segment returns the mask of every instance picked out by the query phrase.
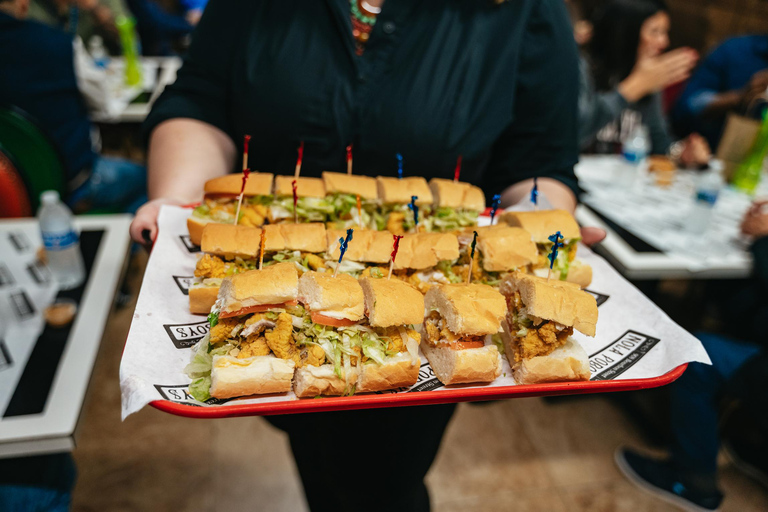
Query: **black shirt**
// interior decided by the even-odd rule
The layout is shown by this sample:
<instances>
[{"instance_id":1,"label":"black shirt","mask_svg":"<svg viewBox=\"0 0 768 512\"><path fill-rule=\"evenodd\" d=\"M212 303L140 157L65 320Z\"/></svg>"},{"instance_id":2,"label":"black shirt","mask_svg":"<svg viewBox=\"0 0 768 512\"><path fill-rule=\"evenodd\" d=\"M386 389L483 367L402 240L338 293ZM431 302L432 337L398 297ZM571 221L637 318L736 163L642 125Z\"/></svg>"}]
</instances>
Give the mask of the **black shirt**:
<instances>
[{"instance_id":1,"label":"black shirt","mask_svg":"<svg viewBox=\"0 0 768 512\"><path fill-rule=\"evenodd\" d=\"M345 146L354 143L354 173L370 175L397 175L396 152L403 154L405 175L452 178L457 156L463 155L462 180L480 185L489 196L518 181L535 176L556 178L577 191L573 166L578 159L577 132L578 60L570 23L562 0L510 0L499 5L489 0L386 0L362 56L355 56L348 0L213 0L193 35L191 48L175 84L162 93L146 122L146 133L167 118L193 118L223 129L242 150L243 134L251 134L249 164L254 170L291 174L300 140L305 142L302 175L317 176L324 170L345 171Z\"/></svg>"}]
</instances>

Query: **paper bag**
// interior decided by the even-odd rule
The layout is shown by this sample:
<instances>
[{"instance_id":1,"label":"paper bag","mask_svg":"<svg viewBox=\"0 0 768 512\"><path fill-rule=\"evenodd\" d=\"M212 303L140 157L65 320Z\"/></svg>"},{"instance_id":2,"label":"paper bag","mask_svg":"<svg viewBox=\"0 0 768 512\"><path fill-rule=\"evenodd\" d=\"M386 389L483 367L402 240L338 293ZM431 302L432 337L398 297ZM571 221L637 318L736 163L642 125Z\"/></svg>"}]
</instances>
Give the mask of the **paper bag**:
<instances>
[{"instance_id":1,"label":"paper bag","mask_svg":"<svg viewBox=\"0 0 768 512\"><path fill-rule=\"evenodd\" d=\"M716 157L724 163L724 168L725 178L730 182L733 175L737 167L744 159L752 146L760 128L760 121L755 119L748 118L734 113L728 115L725 129L717 150Z\"/></svg>"}]
</instances>

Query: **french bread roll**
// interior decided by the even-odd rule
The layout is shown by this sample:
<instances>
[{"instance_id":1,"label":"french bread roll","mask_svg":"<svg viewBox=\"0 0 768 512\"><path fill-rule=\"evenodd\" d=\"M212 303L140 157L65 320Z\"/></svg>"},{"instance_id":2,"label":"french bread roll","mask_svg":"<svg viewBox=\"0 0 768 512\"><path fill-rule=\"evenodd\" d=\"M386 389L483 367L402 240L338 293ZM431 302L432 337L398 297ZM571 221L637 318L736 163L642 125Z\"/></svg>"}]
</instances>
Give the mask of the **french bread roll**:
<instances>
[{"instance_id":1,"label":"french bread roll","mask_svg":"<svg viewBox=\"0 0 768 512\"><path fill-rule=\"evenodd\" d=\"M477 248L483 256L482 263L484 270L491 272L508 271L527 266L537 260L538 254L536 245L531 239L531 235L526 231L520 228L504 226L494 227L494 229L484 230L478 234Z\"/></svg>"},{"instance_id":2,"label":"french bread roll","mask_svg":"<svg viewBox=\"0 0 768 512\"><path fill-rule=\"evenodd\" d=\"M209 223L204 227L200 246L203 252L222 257L229 260L239 257L245 259L250 259L258 257L260 249L260 243L261 229L253 227L218 223Z\"/></svg>"},{"instance_id":3,"label":"french bread roll","mask_svg":"<svg viewBox=\"0 0 768 512\"><path fill-rule=\"evenodd\" d=\"M296 370L294 378L294 391L297 397L304 398L319 396L340 396L352 392L352 387L357 383L359 373L357 367L351 367L350 374L347 379L343 378L345 374L342 368L342 378L338 377L334 372L334 367L330 364L325 364L320 366L305 366Z\"/></svg>"},{"instance_id":4,"label":"french bread roll","mask_svg":"<svg viewBox=\"0 0 768 512\"><path fill-rule=\"evenodd\" d=\"M304 177L297 178L297 197L325 198L326 194L324 184L322 178ZM293 191L292 184L294 178L290 176L281 176L279 175L274 177L274 196L284 196L293 197Z\"/></svg>"},{"instance_id":5,"label":"french bread roll","mask_svg":"<svg viewBox=\"0 0 768 512\"><path fill-rule=\"evenodd\" d=\"M200 285L193 285L189 288L188 292L190 312L193 314L209 314L217 299L219 290L219 286Z\"/></svg>"},{"instance_id":6,"label":"french bread roll","mask_svg":"<svg viewBox=\"0 0 768 512\"><path fill-rule=\"evenodd\" d=\"M204 186L204 192L205 196L238 196L242 186L243 173L234 173L212 179L207 181ZM273 181L274 175L270 173L251 172L247 180L244 192L244 196L257 196L261 195L266 196L272 195Z\"/></svg>"},{"instance_id":7,"label":"french bread roll","mask_svg":"<svg viewBox=\"0 0 768 512\"><path fill-rule=\"evenodd\" d=\"M202 242L202 237L203 231L206 225L213 222L211 220L198 217L191 215L187 219L187 226L189 234L190 240L194 245L200 246Z\"/></svg>"},{"instance_id":8,"label":"french bread roll","mask_svg":"<svg viewBox=\"0 0 768 512\"><path fill-rule=\"evenodd\" d=\"M338 274L335 278L330 274L311 271L303 274L298 283L298 299L309 311L333 318L360 321L364 315L364 298L362 289L357 279L345 274Z\"/></svg>"},{"instance_id":9,"label":"french bread roll","mask_svg":"<svg viewBox=\"0 0 768 512\"><path fill-rule=\"evenodd\" d=\"M283 304L297 299L299 279L297 270L293 264L285 262L265 267L261 270L251 270L223 279L218 297L222 314L231 313L249 307L263 305Z\"/></svg>"},{"instance_id":10,"label":"french bread roll","mask_svg":"<svg viewBox=\"0 0 768 512\"><path fill-rule=\"evenodd\" d=\"M451 180L438 178L432 178L429 183L436 207L440 207L461 208L481 212L485 210L485 197L483 191L479 188L468 183L462 182L455 182Z\"/></svg>"},{"instance_id":11,"label":"french bread roll","mask_svg":"<svg viewBox=\"0 0 768 512\"><path fill-rule=\"evenodd\" d=\"M423 323L424 299L421 293L406 282L395 279L363 277L359 282L363 291L365 308L371 327L389 327Z\"/></svg>"},{"instance_id":12,"label":"french bread roll","mask_svg":"<svg viewBox=\"0 0 768 512\"><path fill-rule=\"evenodd\" d=\"M356 392L373 392L412 386L417 382L420 368L420 364L414 364L410 356L407 352L402 352L394 356L387 358L384 364L380 365L375 363L362 364L360 368L356 386Z\"/></svg>"},{"instance_id":13,"label":"french bread roll","mask_svg":"<svg viewBox=\"0 0 768 512\"><path fill-rule=\"evenodd\" d=\"M502 320L506 313L506 303L504 298L500 293L489 286L481 284L440 284L431 287L425 297L425 307L427 311L435 310L445 319L448 329L455 334L462 335L482 335L493 334L499 331Z\"/></svg>"},{"instance_id":14,"label":"french bread roll","mask_svg":"<svg viewBox=\"0 0 768 512\"><path fill-rule=\"evenodd\" d=\"M295 367L293 360L279 359L272 355L251 357L242 359L227 355L213 357L211 376L210 396L217 398L229 398L259 394L284 393L290 390Z\"/></svg>"},{"instance_id":15,"label":"french bread roll","mask_svg":"<svg viewBox=\"0 0 768 512\"><path fill-rule=\"evenodd\" d=\"M501 373L501 357L495 345L487 345L481 348L475 348L459 350L454 350L450 348L432 347L423 341L421 348L428 360L437 378L445 385L468 383L489 383L496 379Z\"/></svg>"},{"instance_id":16,"label":"french bread roll","mask_svg":"<svg viewBox=\"0 0 768 512\"><path fill-rule=\"evenodd\" d=\"M371 177L358 175L350 175L342 173L328 172L322 172L322 178L325 186L326 194L332 194L336 193L358 195L363 199L372 200L376 200L378 195L376 179Z\"/></svg>"},{"instance_id":17,"label":"french bread roll","mask_svg":"<svg viewBox=\"0 0 768 512\"><path fill-rule=\"evenodd\" d=\"M394 269L409 269L420 270L433 267L443 260L455 261L459 256L459 243L456 235L449 233L420 233L404 235L400 242L399 250L394 265ZM390 241L390 253L392 245Z\"/></svg>"},{"instance_id":18,"label":"french bread roll","mask_svg":"<svg viewBox=\"0 0 768 512\"><path fill-rule=\"evenodd\" d=\"M570 337L565 344L547 355L524 359L516 363L512 354L516 353L515 340L505 331L502 335L505 350L511 365L515 381L519 384L535 384L549 382L584 381L589 380L591 376L588 356L581 345Z\"/></svg>"},{"instance_id":19,"label":"french bread roll","mask_svg":"<svg viewBox=\"0 0 768 512\"><path fill-rule=\"evenodd\" d=\"M388 231L378 231L362 229L356 229L345 254L345 260L358 262L383 264L389 262L391 255L393 243L393 235ZM339 238L345 238L346 230L327 229L326 234L326 244L325 248L327 257L337 261L340 253Z\"/></svg>"},{"instance_id":20,"label":"french bread roll","mask_svg":"<svg viewBox=\"0 0 768 512\"><path fill-rule=\"evenodd\" d=\"M417 196L416 204L420 206L425 205L429 205L433 203L433 196L430 188L426 180L422 177L413 176L400 179L395 177L377 177L378 200L383 204L410 204L412 196Z\"/></svg>"},{"instance_id":21,"label":"french bread roll","mask_svg":"<svg viewBox=\"0 0 768 512\"><path fill-rule=\"evenodd\" d=\"M313 253L321 253L325 250L326 244L326 229L323 223L283 223L263 226L266 233L265 246L265 251L300 250L298 251Z\"/></svg>"},{"instance_id":22,"label":"french bread roll","mask_svg":"<svg viewBox=\"0 0 768 512\"><path fill-rule=\"evenodd\" d=\"M549 243L548 237L559 231L565 240L580 240L581 236L580 229L574 217L568 212L564 210L542 210L538 211L509 211L502 213L499 217L499 221L514 227L522 228L530 233L535 243Z\"/></svg>"},{"instance_id":23,"label":"french bread roll","mask_svg":"<svg viewBox=\"0 0 768 512\"><path fill-rule=\"evenodd\" d=\"M593 275L591 266L579 260L574 260L570 265L566 281L577 284L582 288L588 287L591 283Z\"/></svg>"}]
</instances>

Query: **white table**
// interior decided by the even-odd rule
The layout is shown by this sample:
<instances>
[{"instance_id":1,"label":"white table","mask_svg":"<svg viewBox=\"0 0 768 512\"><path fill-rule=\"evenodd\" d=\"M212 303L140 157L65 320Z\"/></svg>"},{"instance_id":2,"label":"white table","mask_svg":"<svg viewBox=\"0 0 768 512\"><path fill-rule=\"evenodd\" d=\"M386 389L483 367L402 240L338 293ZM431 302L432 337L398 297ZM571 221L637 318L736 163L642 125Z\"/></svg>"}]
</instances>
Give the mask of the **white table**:
<instances>
[{"instance_id":1,"label":"white table","mask_svg":"<svg viewBox=\"0 0 768 512\"><path fill-rule=\"evenodd\" d=\"M7 417L0 416L0 458L35 455L71 451L75 445L75 433L83 402L102 337L105 324L112 308L113 300L125 269L130 243L128 232L131 216L123 214L78 217L75 222L80 230L104 230L79 308L53 380L43 412L39 414ZM0 236L4 236L20 226L36 225L35 219L21 219L0 221Z\"/></svg>"},{"instance_id":2,"label":"white table","mask_svg":"<svg viewBox=\"0 0 768 512\"><path fill-rule=\"evenodd\" d=\"M123 58L118 57L111 60L108 69L109 91L111 108L117 112L91 112L91 119L96 122L117 124L118 123L143 122L149 113L154 102L168 85L175 81L177 72L183 61L178 57L141 57L140 61L142 69L142 84L135 87L129 87L124 84L124 72L125 64ZM145 102L131 103L136 97L145 92L149 93L149 99Z\"/></svg>"},{"instance_id":3,"label":"white table","mask_svg":"<svg viewBox=\"0 0 768 512\"><path fill-rule=\"evenodd\" d=\"M704 235L692 235L688 228L695 189L695 176L693 172L678 171L673 187L664 190L650 184L650 178L641 176L632 183L618 185L615 172L620 157L608 156L583 156L575 169L581 185L587 193L577 211L577 218L582 225L599 227L607 230L608 236L596 249L629 279L660 279L664 278L709 279L744 278L749 276L752 268L752 258L747 249L749 241L740 236L738 226L751 201L749 197L730 189L722 190L712 218L711 228ZM628 232L657 248L658 252L637 251L606 224L595 211ZM763 180L757 195L765 195L768 180Z\"/></svg>"}]
</instances>

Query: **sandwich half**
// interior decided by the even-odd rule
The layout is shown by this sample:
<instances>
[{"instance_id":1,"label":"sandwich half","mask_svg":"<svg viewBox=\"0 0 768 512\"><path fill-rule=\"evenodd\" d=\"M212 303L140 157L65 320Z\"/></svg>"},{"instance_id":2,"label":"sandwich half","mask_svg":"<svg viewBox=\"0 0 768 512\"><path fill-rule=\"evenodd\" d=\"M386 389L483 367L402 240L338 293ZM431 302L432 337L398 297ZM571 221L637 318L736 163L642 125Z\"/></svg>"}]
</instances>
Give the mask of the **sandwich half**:
<instances>
[{"instance_id":1,"label":"sandwich half","mask_svg":"<svg viewBox=\"0 0 768 512\"><path fill-rule=\"evenodd\" d=\"M393 245L393 235L387 231L378 231L366 229L355 229L353 238L348 247L343 260L340 265L339 272L345 273L355 277L365 276L382 277L386 275ZM346 235L345 230L328 229L326 233L327 242L325 268L335 269L338 263L340 245L338 240Z\"/></svg>"},{"instance_id":2,"label":"sandwich half","mask_svg":"<svg viewBox=\"0 0 768 512\"><path fill-rule=\"evenodd\" d=\"M298 273L292 264L282 263L260 270L249 271L223 279L217 301L209 316L210 332L199 342L191 364L185 370L193 380L189 392L201 402L211 398L230 398L257 394L284 393L290 390L295 367L313 363L314 357L323 352L310 347L297 348L293 336L293 326L303 315L303 309L297 306Z\"/></svg>"},{"instance_id":3,"label":"sandwich half","mask_svg":"<svg viewBox=\"0 0 768 512\"><path fill-rule=\"evenodd\" d=\"M384 228L394 234L401 235L412 231L414 227L414 213L409 207L412 196L416 196L415 204L419 207L420 220L430 217L433 198L431 190L426 180L422 177L413 176L403 178L387 177L377 176L378 197L380 205L378 212L384 221Z\"/></svg>"},{"instance_id":4,"label":"sandwich half","mask_svg":"<svg viewBox=\"0 0 768 512\"><path fill-rule=\"evenodd\" d=\"M368 342L365 337L361 338L363 355L356 388L356 392L373 392L412 386L417 383L421 360L419 354L420 335L414 326L423 322L424 299L420 292L406 283L393 279L363 277L360 281L364 295L365 310L368 321L368 326L377 337L385 342Z\"/></svg>"},{"instance_id":5,"label":"sandwich half","mask_svg":"<svg viewBox=\"0 0 768 512\"><path fill-rule=\"evenodd\" d=\"M243 173L236 173L208 180L204 186L204 197L202 203L194 209L187 221L190 239L196 246L201 244L203 227L210 222L217 223L233 224L237 206L238 198L242 184ZM272 201L273 174L254 172L249 175L245 188L243 202L240 213L239 225L255 227L263 225L268 213L268 206Z\"/></svg>"},{"instance_id":6,"label":"sandwich half","mask_svg":"<svg viewBox=\"0 0 768 512\"><path fill-rule=\"evenodd\" d=\"M194 314L208 314L217 298L221 283L224 278L258 268L260 241L262 229L266 232L264 268L279 262L291 262L300 274L309 270L321 268L325 261L319 256L325 249L325 227L322 223L288 224L267 225L262 228L247 227L238 225L210 223L203 230L201 248L204 254L197 262L194 274L195 279L189 290L190 311Z\"/></svg>"},{"instance_id":7,"label":"sandwich half","mask_svg":"<svg viewBox=\"0 0 768 512\"><path fill-rule=\"evenodd\" d=\"M481 284L449 284L432 286L425 296L425 316L421 347L438 379L445 385L467 383L490 383L501 374L501 357L497 348L490 338L501 330L501 325L506 309L504 297L500 293L489 286Z\"/></svg>"},{"instance_id":8,"label":"sandwich half","mask_svg":"<svg viewBox=\"0 0 768 512\"><path fill-rule=\"evenodd\" d=\"M508 273L519 269L526 271L538 261L537 245L531 240L531 235L523 229L509 226L504 224L474 228L478 233L475 255L475 260L472 267L472 281L498 287L503 277ZM469 270L469 262L471 255L471 244L473 237L472 231L468 229L458 237L461 249L461 257L453 269L454 273L460 277L461 281L465 281Z\"/></svg>"},{"instance_id":9,"label":"sandwich half","mask_svg":"<svg viewBox=\"0 0 768 512\"><path fill-rule=\"evenodd\" d=\"M502 213L498 222L523 229L531 234L532 240L536 243L539 255L538 260L532 265L532 269L535 274L546 277L549 267L548 256L553 244L548 238L559 231L563 237L564 246L559 250L557 258L552 269L556 279L573 282L582 287L586 287L590 284L592 277L591 267L581 262L576 262L576 255L578 243L581 239L580 229L573 215L564 210L543 210L539 211L510 211Z\"/></svg>"},{"instance_id":10,"label":"sandwich half","mask_svg":"<svg viewBox=\"0 0 768 512\"><path fill-rule=\"evenodd\" d=\"M481 189L468 183L462 182L455 182L449 179L433 178L429 183L434 202L433 214L424 221L430 231L453 231L476 225L479 214L485 209L485 196Z\"/></svg>"},{"instance_id":11,"label":"sandwich half","mask_svg":"<svg viewBox=\"0 0 768 512\"><path fill-rule=\"evenodd\" d=\"M461 278L453 272L453 267L459 257L459 243L456 235L449 233L418 233L404 236L400 243L400 247L394 263L394 276L418 288L422 293L426 293L430 287L436 284L461 283Z\"/></svg>"},{"instance_id":12,"label":"sandwich half","mask_svg":"<svg viewBox=\"0 0 768 512\"><path fill-rule=\"evenodd\" d=\"M520 385L547 382L589 380L590 372L588 356L582 347L571 336L575 329L590 337L595 335L598 312L595 297L581 290L576 284L515 272L504 278L500 288L507 301L507 319L508 330L503 336L505 352L513 371L515 379Z\"/></svg>"},{"instance_id":13,"label":"sandwich half","mask_svg":"<svg viewBox=\"0 0 768 512\"><path fill-rule=\"evenodd\" d=\"M332 205L333 211L328 217L329 227L337 229L357 228L361 225L371 229L383 229L383 225L378 228L376 219L378 199L376 179L372 177L331 172L323 172L322 176L326 193L326 200ZM361 213L362 219L359 218L357 208L357 195L361 201Z\"/></svg>"},{"instance_id":14,"label":"sandwich half","mask_svg":"<svg viewBox=\"0 0 768 512\"><path fill-rule=\"evenodd\" d=\"M325 187L322 179L309 177L299 177L296 181L297 202L296 206L297 220L301 222L326 222L328 218L334 211L332 203L326 199ZM274 200L268 210L268 218L270 223L293 222L294 218L293 185L294 178L290 176L275 176L274 187Z\"/></svg>"}]
</instances>

